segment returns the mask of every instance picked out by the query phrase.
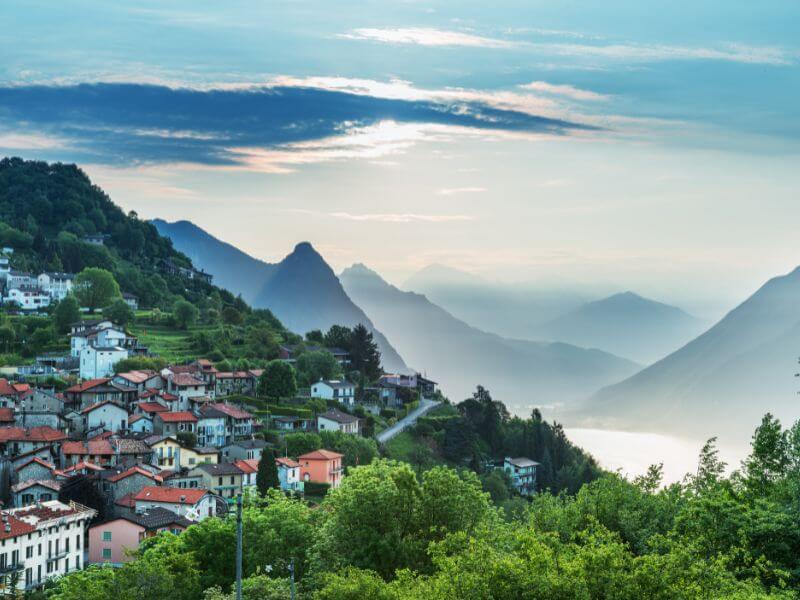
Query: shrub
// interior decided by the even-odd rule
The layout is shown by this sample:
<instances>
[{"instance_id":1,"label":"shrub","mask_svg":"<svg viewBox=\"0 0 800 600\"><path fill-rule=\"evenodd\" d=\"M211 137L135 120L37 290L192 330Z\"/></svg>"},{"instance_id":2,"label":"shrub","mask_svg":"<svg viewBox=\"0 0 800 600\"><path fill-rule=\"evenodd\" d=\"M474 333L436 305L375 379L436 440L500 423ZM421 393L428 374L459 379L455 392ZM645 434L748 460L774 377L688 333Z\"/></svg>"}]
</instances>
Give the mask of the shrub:
<instances>
[{"instance_id":1,"label":"shrub","mask_svg":"<svg viewBox=\"0 0 800 600\"><path fill-rule=\"evenodd\" d=\"M327 495L328 490L330 489L330 485L326 483L308 481L304 483L304 495L309 496L319 497L323 497Z\"/></svg>"}]
</instances>

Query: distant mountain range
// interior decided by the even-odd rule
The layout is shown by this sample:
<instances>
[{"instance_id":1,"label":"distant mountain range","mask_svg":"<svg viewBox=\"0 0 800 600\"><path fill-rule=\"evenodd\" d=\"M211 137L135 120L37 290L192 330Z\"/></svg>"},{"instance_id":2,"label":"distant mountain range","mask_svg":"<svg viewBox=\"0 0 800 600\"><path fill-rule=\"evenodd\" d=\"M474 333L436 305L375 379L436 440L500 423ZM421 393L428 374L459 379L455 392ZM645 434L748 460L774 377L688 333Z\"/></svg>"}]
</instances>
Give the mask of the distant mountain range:
<instances>
[{"instance_id":1,"label":"distant mountain range","mask_svg":"<svg viewBox=\"0 0 800 600\"><path fill-rule=\"evenodd\" d=\"M275 265L253 258L235 247L214 237L189 221L168 222L157 219L152 222L161 234L171 239L174 247L190 257L194 265L214 275L214 283L240 295L255 308L269 308L291 330L301 334L314 329L326 330L333 324L352 326L361 322L372 331L381 351L385 368L404 371L408 368L402 358L362 310L351 301L333 271L309 243L303 242L297 245L291 254Z\"/></svg>"},{"instance_id":2,"label":"distant mountain range","mask_svg":"<svg viewBox=\"0 0 800 600\"><path fill-rule=\"evenodd\" d=\"M598 350L588 350L564 343L545 343L507 339L472 327L419 294L403 291L387 283L378 274L362 265L355 265L340 274L340 279L349 296L369 314L379 328L385 332L410 364L422 369L441 383L452 400L460 400L468 396L479 383L488 387L496 397L518 412L526 415L533 406L568 404L582 398L602 386L630 375L640 367L632 362Z\"/></svg>"},{"instance_id":3,"label":"distant mountain range","mask_svg":"<svg viewBox=\"0 0 800 600\"><path fill-rule=\"evenodd\" d=\"M676 307L644 298L632 292L625 292L585 304L543 325L540 330L544 338L562 341L585 347L601 349L642 363L649 364L671 353L690 341L704 330L704 323Z\"/></svg>"},{"instance_id":4,"label":"distant mountain range","mask_svg":"<svg viewBox=\"0 0 800 600\"><path fill-rule=\"evenodd\" d=\"M790 274L772 279L710 329L685 346L626 380L602 390L589 399L581 414L594 416L595 424L705 436L727 433L745 435L753 430L765 412L770 411L789 423L800 417L799 382L794 376L797 370L797 358L800 353L800 268Z\"/></svg>"}]
</instances>

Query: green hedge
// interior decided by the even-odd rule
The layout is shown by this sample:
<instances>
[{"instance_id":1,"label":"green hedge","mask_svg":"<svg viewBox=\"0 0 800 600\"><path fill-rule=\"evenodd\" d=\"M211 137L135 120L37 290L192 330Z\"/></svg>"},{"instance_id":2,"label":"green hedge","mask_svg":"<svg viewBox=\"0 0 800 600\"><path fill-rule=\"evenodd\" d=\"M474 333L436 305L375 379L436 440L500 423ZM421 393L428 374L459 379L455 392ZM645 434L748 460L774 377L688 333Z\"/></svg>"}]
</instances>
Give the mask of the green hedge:
<instances>
[{"instance_id":1,"label":"green hedge","mask_svg":"<svg viewBox=\"0 0 800 600\"><path fill-rule=\"evenodd\" d=\"M325 496L330 488L330 485L326 483L315 482L311 481L304 482L304 494L308 496L323 497Z\"/></svg>"},{"instance_id":2,"label":"green hedge","mask_svg":"<svg viewBox=\"0 0 800 600\"><path fill-rule=\"evenodd\" d=\"M296 406L274 405L266 405L266 410L275 416L295 416L305 418L313 418L314 414L310 409L295 407Z\"/></svg>"}]
</instances>

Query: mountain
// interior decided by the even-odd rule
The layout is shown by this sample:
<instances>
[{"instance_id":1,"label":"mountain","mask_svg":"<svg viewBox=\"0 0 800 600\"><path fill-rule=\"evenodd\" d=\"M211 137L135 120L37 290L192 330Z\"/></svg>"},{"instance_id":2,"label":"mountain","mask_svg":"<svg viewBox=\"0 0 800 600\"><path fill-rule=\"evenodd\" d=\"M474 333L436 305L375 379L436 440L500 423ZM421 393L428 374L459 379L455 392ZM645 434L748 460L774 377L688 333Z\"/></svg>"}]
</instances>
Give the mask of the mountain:
<instances>
[{"instance_id":1,"label":"mountain","mask_svg":"<svg viewBox=\"0 0 800 600\"><path fill-rule=\"evenodd\" d=\"M278 263L272 264L254 258L231 245L216 238L192 223L185 221L171 223L156 219L153 223L161 234L171 239L176 248L190 257L195 265L214 275L214 281L234 293L239 294L256 308L269 308L290 330L302 333L315 329L327 330L331 325L337 324L349 326L362 323L371 330L382 354L385 369L405 371L408 367L395 349L358 306L349 298L332 269L308 242L299 243L291 254Z\"/></svg>"},{"instance_id":2,"label":"mountain","mask_svg":"<svg viewBox=\"0 0 800 600\"><path fill-rule=\"evenodd\" d=\"M582 412L598 422L617 427L673 432L701 437L725 433L748 435L767 410L790 423L800 417L797 396L798 384L794 376L800 351L800 267L789 274L772 279L710 329L683 347L626 380L601 390L590 399Z\"/></svg>"},{"instance_id":3,"label":"mountain","mask_svg":"<svg viewBox=\"0 0 800 600\"><path fill-rule=\"evenodd\" d=\"M435 264L424 268L404 282L403 289L420 293L458 318L482 329L508 337L538 339L543 337L542 326L553 319L575 309L598 296L593 293L559 284L507 284L490 281L479 276L446 266Z\"/></svg>"},{"instance_id":4,"label":"mountain","mask_svg":"<svg viewBox=\"0 0 800 600\"><path fill-rule=\"evenodd\" d=\"M541 331L546 338L566 342L585 347L598 348L641 363L650 364L684 345L703 331L704 327L702 322L676 307L644 298L632 292L625 292L586 304L543 325Z\"/></svg>"},{"instance_id":5,"label":"mountain","mask_svg":"<svg viewBox=\"0 0 800 600\"><path fill-rule=\"evenodd\" d=\"M409 362L441 383L452 400L460 400L467 397L479 383L490 389L494 397L505 402L515 413L528 414L533 406L552 406L577 400L593 390L634 372L639 367L630 361L596 350L588 350L561 343L545 343L508 339L477 329L458 319L420 294L403 291L389 284L373 271L362 265L353 265L339 276L348 293L390 337Z\"/></svg>"}]
</instances>

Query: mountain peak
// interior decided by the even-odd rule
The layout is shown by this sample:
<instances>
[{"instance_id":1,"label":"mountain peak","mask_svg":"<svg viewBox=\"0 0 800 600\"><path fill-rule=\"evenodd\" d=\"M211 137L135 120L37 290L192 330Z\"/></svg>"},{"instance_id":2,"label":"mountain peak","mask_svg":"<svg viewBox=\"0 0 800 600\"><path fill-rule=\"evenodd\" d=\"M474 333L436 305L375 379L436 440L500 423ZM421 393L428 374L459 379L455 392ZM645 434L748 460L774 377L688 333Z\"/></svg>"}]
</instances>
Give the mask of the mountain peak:
<instances>
[{"instance_id":1,"label":"mountain peak","mask_svg":"<svg viewBox=\"0 0 800 600\"><path fill-rule=\"evenodd\" d=\"M318 254L309 241L303 241L296 244L292 254L309 255L318 255Z\"/></svg>"}]
</instances>

